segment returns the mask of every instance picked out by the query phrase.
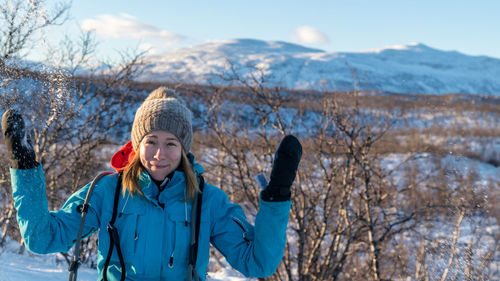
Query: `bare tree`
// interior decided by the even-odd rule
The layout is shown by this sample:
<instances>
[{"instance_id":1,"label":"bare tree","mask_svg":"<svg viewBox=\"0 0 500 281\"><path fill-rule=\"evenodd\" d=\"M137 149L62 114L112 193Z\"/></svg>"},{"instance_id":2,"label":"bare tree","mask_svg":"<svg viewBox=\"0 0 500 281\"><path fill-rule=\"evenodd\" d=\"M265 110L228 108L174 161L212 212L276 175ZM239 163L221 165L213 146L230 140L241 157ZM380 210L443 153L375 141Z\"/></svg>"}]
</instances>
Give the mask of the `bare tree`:
<instances>
[{"instance_id":1,"label":"bare tree","mask_svg":"<svg viewBox=\"0 0 500 281\"><path fill-rule=\"evenodd\" d=\"M99 153L103 145L119 140L128 130L131 117L127 113L128 108L135 105L141 97L134 97L134 80L141 71L143 52L127 51L121 53L121 60L114 65L101 66L97 69L91 69L89 64L95 57L97 44L92 33L85 32L75 40L68 36L48 54L47 62L51 62L51 66L41 69L28 65L4 64L8 59L21 57L30 51L30 44L37 44L38 33L48 26L63 23L69 6L57 4L54 13L41 14L46 11L43 1L4 1L0 11L6 24L0 27L1 34L0 43L3 49L0 71L2 82L0 86L0 110L15 108L22 112L31 130L31 139L37 155L37 160L42 163L46 181L46 190L51 210L59 208L70 194L90 180L98 170L104 169L105 161ZM9 198L2 206L0 220L4 222L1 242L5 241L6 234L21 242L14 218L15 212L10 191L10 180L3 175L8 175L8 163L3 164L1 174L2 197ZM86 242L93 246L85 249L84 256L95 250L95 238Z\"/></svg>"},{"instance_id":2,"label":"bare tree","mask_svg":"<svg viewBox=\"0 0 500 281\"><path fill-rule=\"evenodd\" d=\"M471 218L472 202L478 203L478 197L468 197L464 200L471 203L454 212L449 212L456 204L455 200L471 192L475 180L458 177L450 183L448 168L438 164L443 155L435 154L431 157L418 153L429 149L429 145L415 144L410 138L407 143L399 141L397 131L391 127L400 116L370 109L377 106L368 102L375 99L357 92L341 93L302 93L277 87L269 87L262 72L250 70L245 78L231 70L223 75L227 80L236 79L232 86L180 87L193 97L192 103L202 103L207 110L197 112L203 137L196 146L206 166L208 180L219 184L233 200L242 203L251 219L256 214L260 189L252 177L263 172L269 172L275 148L282 136L291 133L296 134L303 143L304 153L293 191L287 248L279 270L269 280L427 280L462 280L463 275L457 275L457 264L467 264L466 272L480 272L489 262L498 250L475 256L470 254L464 260L463 249L469 253L481 251L486 247L473 238L465 248L460 239L463 221ZM433 245L443 245L447 240L450 252L435 256ZM451 235L432 238L437 228L446 226ZM395 165L386 162L394 157L390 153L404 153L406 148L411 148L412 153L399 154ZM475 235L479 237L492 237L478 228ZM488 238L488 245L495 245L497 240ZM450 195L453 186L463 186ZM438 272L434 262L440 260ZM308 103L301 102L306 94ZM393 109L395 104L387 103ZM496 276L489 273L482 276ZM431 162L435 167L429 168Z\"/></svg>"},{"instance_id":3,"label":"bare tree","mask_svg":"<svg viewBox=\"0 0 500 281\"><path fill-rule=\"evenodd\" d=\"M0 66L3 66L6 60L13 57L22 57L36 45L39 41L40 32L52 25L59 25L64 23L67 19L70 3L58 2L52 10L45 7L45 1L34 0L32 1L10 0L3 0L0 4Z\"/></svg>"}]
</instances>

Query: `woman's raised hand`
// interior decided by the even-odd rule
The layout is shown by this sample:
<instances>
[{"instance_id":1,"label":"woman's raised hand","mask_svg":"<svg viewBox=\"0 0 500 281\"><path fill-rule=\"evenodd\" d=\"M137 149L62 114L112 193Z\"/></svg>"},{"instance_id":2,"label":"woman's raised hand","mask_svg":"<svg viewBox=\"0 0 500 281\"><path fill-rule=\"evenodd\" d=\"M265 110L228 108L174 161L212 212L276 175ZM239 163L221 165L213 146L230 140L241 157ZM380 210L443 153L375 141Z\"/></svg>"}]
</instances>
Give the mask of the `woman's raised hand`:
<instances>
[{"instance_id":1,"label":"woman's raised hand","mask_svg":"<svg viewBox=\"0 0 500 281\"><path fill-rule=\"evenodd\" d=\"M38 162L36 162L36 156L30 141L29 137L26 132L25 123L22 116L16 110L8 109L3 115L1 125L6 147L11 161L11 167L15 169L31 169L38 166Z\"/></svg>"}]
</instances>

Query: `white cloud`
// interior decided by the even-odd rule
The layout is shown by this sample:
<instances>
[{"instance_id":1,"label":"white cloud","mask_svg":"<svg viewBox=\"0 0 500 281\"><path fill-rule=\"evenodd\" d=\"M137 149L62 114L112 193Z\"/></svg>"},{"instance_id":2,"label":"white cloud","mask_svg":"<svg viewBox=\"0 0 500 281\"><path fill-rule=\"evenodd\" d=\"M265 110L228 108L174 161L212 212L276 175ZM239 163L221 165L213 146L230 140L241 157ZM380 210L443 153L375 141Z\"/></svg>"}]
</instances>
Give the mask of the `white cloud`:
<instances>
[{"instance_id":1,"label":"white cloud","mask_svg":"<svg viewBox=\"0 0 500 281\"><path fill-rule=\"evenodd\" d=\"M176 44L185 39L185 37L168 30L156 28L157 27L139 22L137 18L128 14L121 14L118 16L107 14L103 14L96 17L83 20L81 28L86 31L91 30L95 31L97 34L108 37L119 39L158 40L161 44L170 45Z\"/></svg>"},{"instance_id":2,"label":"white cloud","mask_svg":"<svg viewBox=\"0 0 500 281\"><path fill-rule=\"evenodd\" d=\"M323 33L317 29L313 27L309 26L301 26L296 28L291 37L292 40L299 43L306 44L322 44L327 43L329 42L329 38Z\"/></svg>"}]
</instances>

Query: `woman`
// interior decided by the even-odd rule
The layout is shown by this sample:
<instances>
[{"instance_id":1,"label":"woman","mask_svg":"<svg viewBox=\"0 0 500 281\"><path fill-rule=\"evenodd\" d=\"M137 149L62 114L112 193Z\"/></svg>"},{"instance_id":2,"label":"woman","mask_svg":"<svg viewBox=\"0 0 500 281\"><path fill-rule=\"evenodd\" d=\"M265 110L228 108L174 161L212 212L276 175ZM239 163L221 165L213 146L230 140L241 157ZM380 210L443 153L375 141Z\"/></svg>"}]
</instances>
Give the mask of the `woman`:
<instances>
[{"instance_id":1,"label":"woman","mask_svg":"<svg viewBox=\"0 0 500 281\"><path fill-rule=\"evenodd\" d=\"M127 280L205 280L209 256L209 242L226 257L230 265L248 277L264 277L273 274L281 260L285 246L287 221L291 205L290 191L302 152L301 144L292 136L285 137L277 150L269 185L261 194L261 202L254 226L248 223L240 206L229 202L226 194L216 187L205 183L203 188L198 242L197 261L194 270L189 270L189 245L191 237L191 211L195 197L199 191L198 176L203 173L203 168L195 162L190 151L192 137L191 112L173 91L162 87L152 92L136 112L131 133L131 153L120 173L107 176L98 181L92 193L83 232L87 236L99 230L98 263L99 280L120 280L123 271ZM36 161L33 149L26 137L23 118L15 112L10 110L2 116L2 129L11 160L11 179L19 227L27 248L34 253L67 252L75 242L81 218L80 209L89 188L89 184L73 194L59 211L48 211L44 177L41 165ZM110 247L110 236L106 230L113 216L113 200L116 188L121 188L114 227L117 230L123 265L122 269L118 252ZM107 264L108 251L111 255Z\"/></svg>"}]
</instances>

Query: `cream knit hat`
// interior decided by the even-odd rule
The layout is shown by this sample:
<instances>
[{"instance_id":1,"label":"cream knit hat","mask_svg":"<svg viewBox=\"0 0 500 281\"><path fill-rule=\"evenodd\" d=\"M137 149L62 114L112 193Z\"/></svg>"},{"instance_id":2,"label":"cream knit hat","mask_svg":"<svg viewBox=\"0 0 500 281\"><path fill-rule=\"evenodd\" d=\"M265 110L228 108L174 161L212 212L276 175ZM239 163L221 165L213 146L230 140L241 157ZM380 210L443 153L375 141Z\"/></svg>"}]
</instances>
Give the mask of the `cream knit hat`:
<instances>
[{"instance_id":1,"label":"cream knit hat","mask_svg":"<svg viewBox=\"0 0 500 281\"><path fill-rule=\"evenodd\" d=\"M178 138L186 152L190 151L192 140L192 112L187 108L185 104L178 96L174 90L163 87L160 87L152 92L138 109L136 113L132 128L131 135L133 149L137 151L144 136L153 131L160 130L168 131L173 134Z\"/></svg>"}]
</instances>

